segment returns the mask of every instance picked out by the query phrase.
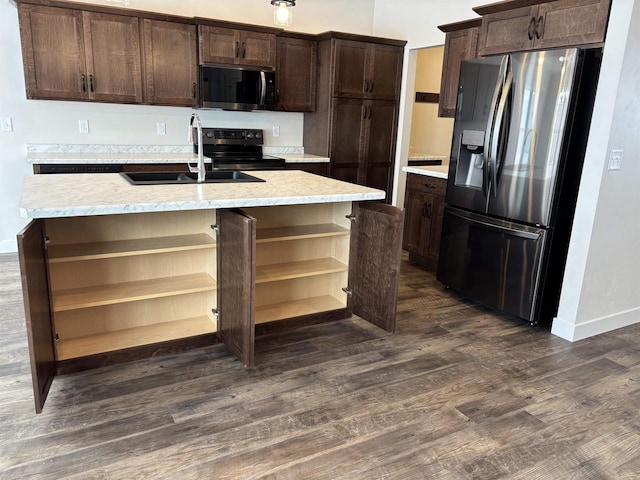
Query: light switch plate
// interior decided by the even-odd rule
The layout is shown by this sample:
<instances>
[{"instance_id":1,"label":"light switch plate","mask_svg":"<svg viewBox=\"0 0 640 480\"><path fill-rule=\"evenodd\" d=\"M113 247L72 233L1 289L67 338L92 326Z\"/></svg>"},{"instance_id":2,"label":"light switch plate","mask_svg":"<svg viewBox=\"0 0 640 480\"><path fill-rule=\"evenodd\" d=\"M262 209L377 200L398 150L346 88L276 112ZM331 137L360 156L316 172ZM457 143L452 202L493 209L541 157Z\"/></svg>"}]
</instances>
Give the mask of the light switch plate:
<instances>
[{"instance_id":1,"label":"light switch plate","mask_svg":"<svg viewBox=\"0 0 640 480\"><path fill-rule=\"evenodd\" d=\"M89 127L88 120L79 120L79 132L82 133L88 134L89 132Z\"/></svg>"},{"instance_id":2,"label":"light switch plate","mask_svg":"<svg viewBox=\"0 0 640 480\"><path fill-rule=\"evenodd\" d=\"M11 117L2 117L1 120L1 131L6 132L12 132L13 130Z\"/></svg>"},{"instance_id":3,"label":"light switch plate","mask_svg":"<svg viewBox=\"0 0 640 480\"><path fill-rule=\"evenodd\" d=\"M158 122L157 125L157 135L166 135L166 124L163 122Z\"/></svg>"},{"instance_id":4,"label":"light switch plate","mask_svg":"<svg viewBox=\"0 0 640 480\"><path fill-rule=\"evenodd\" d=\"M609 158L608 170L620 170L622 162L623 156L623 150L620 149L616 150L611 150Z\"/></svg>"},{"instance_id":5,"label":"light switch plate","mask_svg":"<svg viewBox=\"0 0 640 480\"><path fill-rule=\"evenodd\" d=\"M274 126L273 125L272 130L273 137L279 137L280 133L280 127L278 126Z\"/></svg>"}]
</instances>

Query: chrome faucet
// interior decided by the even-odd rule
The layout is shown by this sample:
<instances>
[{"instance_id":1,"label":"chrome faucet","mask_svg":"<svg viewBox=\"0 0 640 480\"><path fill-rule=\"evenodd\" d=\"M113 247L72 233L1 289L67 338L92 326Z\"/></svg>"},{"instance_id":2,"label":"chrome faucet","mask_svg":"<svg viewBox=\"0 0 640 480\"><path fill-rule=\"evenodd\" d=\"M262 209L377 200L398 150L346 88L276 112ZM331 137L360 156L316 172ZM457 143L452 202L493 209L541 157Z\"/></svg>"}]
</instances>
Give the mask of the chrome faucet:
<instances>
[{"instance_id":1,"label":"chrome faucet","mask_svg":"<svg viewBox=\"0 0 640 480\"><path fill-rule=\"evenodd\" d=\"M193 133L194 121L197 132L197 146L198 162L196 167L188 163L189 172L198 174L197 180L198 184L204 182L206 174L203 151L203 135L201 122L198 113L193 113L190 119L188 137L188 141L193 142Z\"/></svg>"}]
</instances>

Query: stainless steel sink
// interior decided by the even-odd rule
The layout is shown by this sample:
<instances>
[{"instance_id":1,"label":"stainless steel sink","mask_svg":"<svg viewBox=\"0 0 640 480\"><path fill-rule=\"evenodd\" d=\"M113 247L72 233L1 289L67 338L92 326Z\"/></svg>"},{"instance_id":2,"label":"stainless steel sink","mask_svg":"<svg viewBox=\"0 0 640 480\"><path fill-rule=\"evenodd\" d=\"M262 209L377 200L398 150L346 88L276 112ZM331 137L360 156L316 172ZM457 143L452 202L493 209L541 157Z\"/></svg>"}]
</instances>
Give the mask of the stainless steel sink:
<instances>
[{"instance_id":1,"label":"stainless steel sink","mask_svg":"<svg viewBox=\"0 0 640 480\"><path fill-rule=\"evenodd\" d=\"M121 172L121 175L130 183L134 185L153 185L176 184L197 184L197 173L181 172ZM206 173L205 179L203 183L227 183L250 182L263 182L266 181L243 172L234 170L215 170Z\"/></svg>"}]
</instances>

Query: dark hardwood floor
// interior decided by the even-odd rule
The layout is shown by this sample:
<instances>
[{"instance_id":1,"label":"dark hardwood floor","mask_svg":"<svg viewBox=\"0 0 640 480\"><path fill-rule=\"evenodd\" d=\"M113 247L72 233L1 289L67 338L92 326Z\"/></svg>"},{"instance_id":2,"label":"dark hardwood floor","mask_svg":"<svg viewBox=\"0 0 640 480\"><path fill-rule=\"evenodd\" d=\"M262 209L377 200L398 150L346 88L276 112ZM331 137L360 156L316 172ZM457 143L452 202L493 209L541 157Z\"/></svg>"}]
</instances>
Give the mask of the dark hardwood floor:
<instances>
[{"instance_id":1,"label":"dark hardwood floor","mask_svg":"<svg viewBox=\"0 0 640 480\"><path fill-rule=\"evenodd\" d=\"M256 368L245 369L220 345L55 378L42 415L34 413L17 255L0 254L0 479L129 479L152 478L183 479L238 479L261 478L308 479L633 479L640 477L640 324L572 344L514 319L498 315L443 289L431 274L403 260L397 331L393 336L357 318L303 328L257 339Z\"/></svg>"}]
</instances>

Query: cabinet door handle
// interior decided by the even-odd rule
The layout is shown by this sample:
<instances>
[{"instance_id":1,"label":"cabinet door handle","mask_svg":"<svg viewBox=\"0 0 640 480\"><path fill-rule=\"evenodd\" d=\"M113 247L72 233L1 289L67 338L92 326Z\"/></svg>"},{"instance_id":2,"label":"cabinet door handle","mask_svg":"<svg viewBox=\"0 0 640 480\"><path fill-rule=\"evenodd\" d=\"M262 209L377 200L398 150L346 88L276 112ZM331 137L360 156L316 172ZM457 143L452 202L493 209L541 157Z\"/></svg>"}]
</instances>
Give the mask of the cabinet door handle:
<instances>
[{"instance_id":1,"label":"cabinet door handle","mask_svg":"<svg viewBox=\"0 0 640 480\"><path fill-rule=\"evenodd\" d=\"M94 93L94 86L93 75L89 75L89 84L90 92Z\"/></svg>"},{"instance_id":2,"label":"cabinet door handle","mask_svg":"<svg viewBox=\"0 0 640 480\"><path fill-rule=\"evenodd\" d=\"M372 80L370 80L370 87L369 92L372 93L374 89L374 81Z\"/></svg>"},{"instance_id":3,"label":"cabinet door handle","mask_svg":"<svg viewBox=\"0 0 640 480\"><path fill-rule=\"evenodd\" d=\"M540 16L537 21L536 24L535 29L535 33L536 39L540 39L543 34L544 20L542 16Z\"/></svg>"},{"instance_id":4,"label":"cabinet door handle","mask_svg":"<svg viewBox=\"0 0 640 480\"><path fill-rule=\"evenodd\" d=\"M532 17L529 24L528 29L528 38L530 41L533 40L534 32L535 27L536 29L536 21L535 17Z\"/></svg>"},{"instance_id":5,"label":"cabinet door handle","mask_svg":"<svg viewBox=\"0 0 640 480\"><path fill-rule=\"evenodd\" d=\"M368 108L367 106L363 106L363 110L362 117L363 120L367 118L367 108Z\"/></svg>"},{"instance_id":6,"label":"cabinet door handle","mask_svg":"<svg viewBox=\"0 0 640 480\"><path fill-rule=\"evenodd\" d=\"M421 210L421 214L423 218L426 217L426 204L423 204Z\"/></svg>"},{"instance_id":7,"label":"cabinet door handle","mask_svg":"<svg viewBox=\"0 0 640 480\"><path fill-rule=\"evenodd\" d=\"M372 115L372 108L370 107L368 107L368 117L366 118L370 119Z\"/></svg>"},{"instance_id":8,"label":"cabinet door handle","mask_svg":"<svg viewBox=\"0 0 640 480\"><path fill-rule=\"evenodd\" d=\"M432 215L431 213L432 205L433 204L427 204L426 207L426 217L427 219L431 219Z\"/></svg>"},{"instance_id":9,"label":"cabinet door handle","mask_svg":"<svg viewBox=\"0 0 640 480\"><path fill-rule=\"evenodd\" d=\"M239 49L240 47L239 42L236 41L235 57L238 58L239 56Z\"/></svg>"},{"instance_id":10,"label":"cabinet door handle","mask_svg":"<svg viewBox=\"0 0 640 480\"><path fill-rule=\"evenodd\" d=\"M193 82L192 89L192 95L193 99L196 99L196 82Z\"/></svg>"},{"instance_id":11,"label":"cabinet door handle","mask_svg":"<svg viewBox=\"0 0 640 480\"><path fill-rule=\"evenodd\" d=\"M246 52L246 47L244 41L242 44L242 57L244 60Z\"/></svg>"},{"instance_id":12,"label":"cabinet door handle","mask_svg":"<svg viewBox=\"0 0 640 480\"><path fill-rule=\"evenodd\" d=\"M425 183L424 185L426 188L433 189L437 188L437 185L435 184Z\"/></svg>"},{"instance_id":13,"label":"cabinet door handle","mask_svg":"<svg viewBox=\"0 0 640 480\"><path fill-rule=\"evenodd\" d=\"M83 74L81 76L81 86L82 92L86 92L87 91L86 80L86 76L87 75Z\"/></svg>"}]
</instances>

